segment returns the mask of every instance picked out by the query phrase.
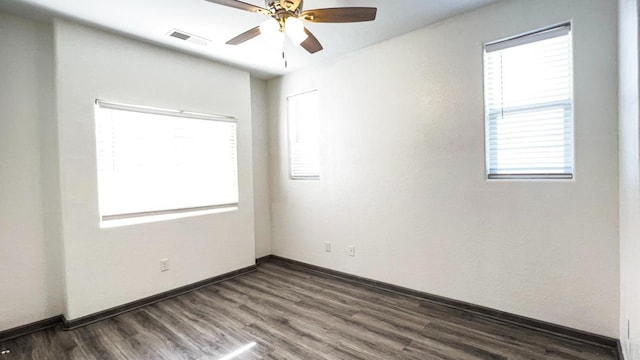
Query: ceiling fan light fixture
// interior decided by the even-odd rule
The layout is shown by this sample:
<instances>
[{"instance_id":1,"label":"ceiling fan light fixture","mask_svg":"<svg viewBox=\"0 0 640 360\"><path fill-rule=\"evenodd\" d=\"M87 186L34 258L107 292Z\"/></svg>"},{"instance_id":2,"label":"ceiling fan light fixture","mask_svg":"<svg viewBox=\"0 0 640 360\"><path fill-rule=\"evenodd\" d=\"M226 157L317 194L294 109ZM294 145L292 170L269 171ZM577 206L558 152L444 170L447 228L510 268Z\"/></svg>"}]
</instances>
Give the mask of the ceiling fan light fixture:
<instances>
[{"instance_id":1,"label":"ceiling fan light fixture","mask_svg":"<svg viewBox=\"0 0 640 360\"><path fill-rule=\"evenodd\" d=\"M304 25L301 20L295 17L291 16L286 19L284 31L294 44L299 45L305 40L306 40L308 36L304 30Z\"/></svg>"},{"instance_id":2,"label":"ceiling fan light fixture","mask_svg":"<svg viewBox=\"0 0 640 360\"><path fill-rule=\"evenodd\" d=\"M281 32L279 22L273 18L270 18L259 25L260 32L268 44L272 45L274 47L281 47L284 40L284 33Z\"/></svg>"},{"instance_id":3,"label":"ceiling fan light fixture","mask_svg":"<svg viewBox=\"0 0 640 360\"><path fill-rule=\"evenodd\" d=\"M310 10L303 10L303 0L265 0L265 8L238 0L206 0L219 5L262 14L268 16L269 20L242 33L225 43L229 45L239 45L262 34L264 39L273 46L280 46L284 51L285 37L289 37L292 43L300 46L310 54L314 54L323 49L322 45L310 31L304 27L302 20L315 23L353 23L371 21L376 19L377 9L373 7L348 7L322 8Z\"/></svg>"},{"instance_id":4,"label":"ceiling fan light fixture","mask_svg":"<svg viewBox=\"0 0 640 360\"><path fill-rule=\"evenodd\" d=\"M280 26L278 22L278 21L273 18L270 18L265 21L261 23L259 27L260 31L261 34L267 37L272 36L280 31Z\"/></svg>"}]
</instances>

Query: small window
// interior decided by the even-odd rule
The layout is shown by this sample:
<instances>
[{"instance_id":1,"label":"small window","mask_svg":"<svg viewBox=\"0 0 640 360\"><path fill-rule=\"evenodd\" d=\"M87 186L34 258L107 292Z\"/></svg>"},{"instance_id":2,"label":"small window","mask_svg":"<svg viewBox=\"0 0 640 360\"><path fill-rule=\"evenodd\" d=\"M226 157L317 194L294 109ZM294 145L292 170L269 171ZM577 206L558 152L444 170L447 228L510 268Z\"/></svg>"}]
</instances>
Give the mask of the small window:
<instances>
[{"instance_id":1,"label":"small window","mask_svg":"<svg viewBox=\"0 0 640 360\"><path fill-rule=\"evenodd\" d=\"M287 98L288 129L289 143L289 156L290 178L297 179L316 180L320 178L319 159L318 118L318 92L314 90L309 92L293 96Z\"/></svg>"},{"instance_id":2,"label":"small window","mask_svg":"<svg viewBox=\"0 0 640 360\"><path fill-rule=\"evenodd\" d=\"M227 117L126 105L97 101L96 112L96 139L98 175L99 208L102 221L216 209L238 206L238 197L236 131L236 119Z\"/></svg>"},{"instance_id":3,"label":"small window","mask_svg":"<svg viewBox=\"0 0 640 360\"><path fill-rule=\"evenodd\" d=\"M573 146L572 59L571 30L570 23L559 26L488 44L484 48L485 74L485 103L486 159L488 179L573 179Z\"/></svg>"}]
</instances>

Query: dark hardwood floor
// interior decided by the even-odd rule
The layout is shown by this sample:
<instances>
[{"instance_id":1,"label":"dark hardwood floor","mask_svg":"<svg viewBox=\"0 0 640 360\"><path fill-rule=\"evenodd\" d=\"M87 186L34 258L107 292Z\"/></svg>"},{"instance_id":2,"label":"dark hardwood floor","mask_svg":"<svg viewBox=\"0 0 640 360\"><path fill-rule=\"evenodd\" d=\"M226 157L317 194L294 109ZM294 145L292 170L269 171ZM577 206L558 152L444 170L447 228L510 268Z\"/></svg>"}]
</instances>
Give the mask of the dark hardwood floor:
<instances>
[{"instance_id":1,"label":"dark hardwood floor","mask_svg":"<svg viewBox=\"0 0 640 360\"><path fill-rule=\"evenodd\" d=\"M55 328L1 343L0 350L10 350L8 354L0 355L0 360L19 359L231 359L225 356L244 347L253 346L232 359L328 359L338 360L355 359L377 360L382 359L615 359L613 352L607 348L577 342L481 317L435 304L372 288L362 286L276 262L267 262L258 266L257 271L72 331Z\"/></svg>"}]
</instances>

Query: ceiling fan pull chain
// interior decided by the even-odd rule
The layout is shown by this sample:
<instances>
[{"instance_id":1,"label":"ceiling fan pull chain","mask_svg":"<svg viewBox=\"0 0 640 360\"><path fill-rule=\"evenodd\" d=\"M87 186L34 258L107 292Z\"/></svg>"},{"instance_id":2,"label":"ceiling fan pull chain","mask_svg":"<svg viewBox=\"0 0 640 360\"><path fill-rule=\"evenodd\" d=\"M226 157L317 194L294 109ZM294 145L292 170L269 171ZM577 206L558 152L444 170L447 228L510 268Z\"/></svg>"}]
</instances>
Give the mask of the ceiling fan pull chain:
<instances>
[{"instance_id":1,"label":"ceiling fan pull chain","mask_svg":"<svg viewBox=\"0 0 640 360\"><path fill-rule=\"evenodd\" d=\"M284 45L283 43L282 58L283 59L285 68L289 67L288 66L288 65L285 53Z\"/></svg>"}]
</instances>

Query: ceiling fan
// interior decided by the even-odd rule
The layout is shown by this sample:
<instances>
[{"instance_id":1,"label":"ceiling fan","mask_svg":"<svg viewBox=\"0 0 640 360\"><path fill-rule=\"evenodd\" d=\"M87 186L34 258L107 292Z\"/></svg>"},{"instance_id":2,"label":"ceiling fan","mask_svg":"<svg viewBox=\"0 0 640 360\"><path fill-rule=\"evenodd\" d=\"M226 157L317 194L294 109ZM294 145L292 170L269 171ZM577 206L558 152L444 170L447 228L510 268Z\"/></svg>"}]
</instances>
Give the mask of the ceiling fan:
<instances>
[{"instance_id":1,"label":"ceiling fan","mask_svg":"<svg viewBox=\"0 0 640 360\"><path fill-rule=\"evenodd\" d=\"M372 21L376 18L377 9L373 7L357 7L325 8L310 10L303 10L303 0L265 0L265 8L235 0L206 0L213 3L238 9L262 14L272 18L230 40L225 44L238 45L262 34L267 37L283 40L285 33L295 44L299 45L312 54L324 49L319 41L309 30L304 27L303 21L322 23L342 23Z\"/></svg>"}]
</instances>

